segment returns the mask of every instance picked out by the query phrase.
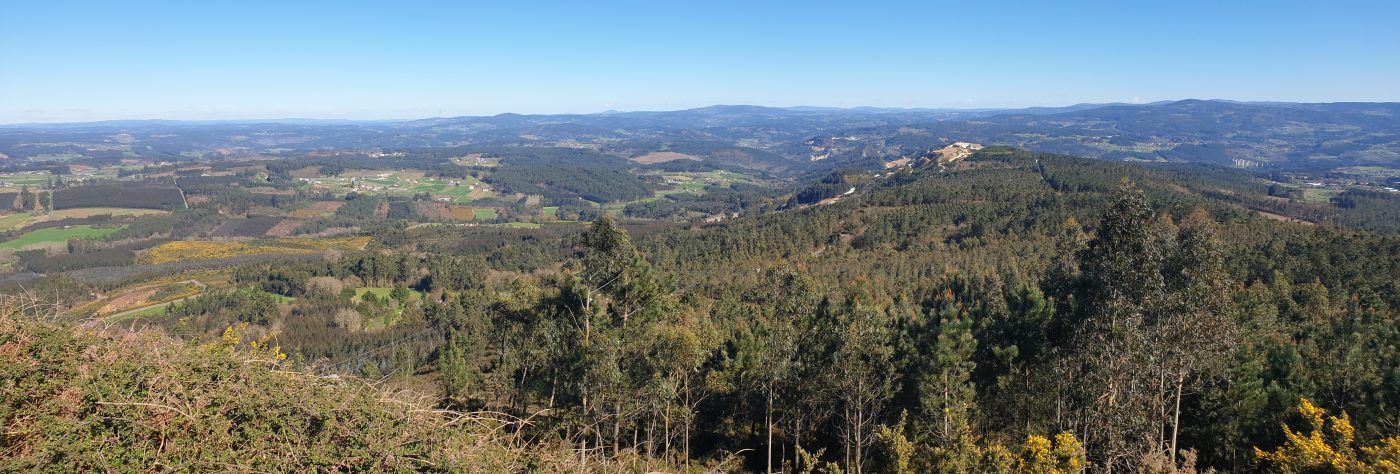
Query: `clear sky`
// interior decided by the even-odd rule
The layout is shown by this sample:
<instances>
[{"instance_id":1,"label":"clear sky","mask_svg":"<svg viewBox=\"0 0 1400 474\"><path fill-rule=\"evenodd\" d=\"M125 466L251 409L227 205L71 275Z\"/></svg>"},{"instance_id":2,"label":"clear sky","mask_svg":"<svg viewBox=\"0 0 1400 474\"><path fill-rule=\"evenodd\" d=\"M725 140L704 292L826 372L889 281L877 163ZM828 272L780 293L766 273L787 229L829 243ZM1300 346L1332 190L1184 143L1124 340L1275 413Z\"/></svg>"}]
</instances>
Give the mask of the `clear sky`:
<instances>
[{"instance_id":1,"label":"clear sky","mask_svg":"<svg viewBox=\"0 0 1400 474\"><path fill-rule=\"evenodd\" d=\"M198 119L313 117L318 118L413 118L433 116L675 109L720 104L922 107L1000 107L1193 98L1294 101L1400 101L1400 1L1306 1L905 2L643 1L628 3L268 1L86 2L0 0L0 123L145 118Z\"/></svg>"}]
</instances>

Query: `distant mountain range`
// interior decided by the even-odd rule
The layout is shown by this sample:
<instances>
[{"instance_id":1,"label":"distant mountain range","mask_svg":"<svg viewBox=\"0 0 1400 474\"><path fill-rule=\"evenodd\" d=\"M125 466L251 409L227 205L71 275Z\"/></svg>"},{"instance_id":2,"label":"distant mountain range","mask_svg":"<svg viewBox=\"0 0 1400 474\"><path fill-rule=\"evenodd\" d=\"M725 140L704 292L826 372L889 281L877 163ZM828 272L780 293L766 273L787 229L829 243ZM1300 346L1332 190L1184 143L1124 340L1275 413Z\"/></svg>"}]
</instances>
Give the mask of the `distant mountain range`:
<instances>
[{"instance_id":1,"label":"distant mountain range","mask_svg":"<svg viewBox=\"0 0 1400 474\"><path fill-rule=\"evenodd\" d=\"M1119 160L1203 162L1233 166L1302 169L1358 165L1400 166L1400 103L1252 103L1209 100L1185 100L1147 104L1095 104L1017 109L917 109L800 107L782 108L741 105L720 105L686 110L547 115L508 114L395 121L366 121L295 119L234 121L185 121L145 120L81 123L0 125L0 150L9 164L29 160L108 160L126 157L169 158L282 155L329 150L436 147L561 146L646 151L699 142L710 150L721 144L776 156L792 169L841 165L872 165L944 146L956 140Z\"/></svg>"}]
</instances>

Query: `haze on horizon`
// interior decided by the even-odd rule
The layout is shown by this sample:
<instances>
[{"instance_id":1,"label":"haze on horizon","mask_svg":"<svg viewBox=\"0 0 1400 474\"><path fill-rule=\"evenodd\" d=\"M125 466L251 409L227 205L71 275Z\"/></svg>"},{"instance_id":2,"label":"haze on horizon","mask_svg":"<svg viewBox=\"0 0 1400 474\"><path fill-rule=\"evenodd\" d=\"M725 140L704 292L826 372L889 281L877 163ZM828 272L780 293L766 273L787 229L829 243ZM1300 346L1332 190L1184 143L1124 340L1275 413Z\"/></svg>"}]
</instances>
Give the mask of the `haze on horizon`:
<instances>
[{"instance_id":1,"label":"haze on horizon","mask_svg":"<svg viewBox=\"0 0 1400 474\"><path fill-rule=\"evenodd\" d=\"M590 113L608 110L671 110L722 104L797 106L936 108L998 108L1112 102L1145 102L1191 98L1306 102L1400 101L1400 5L1393 2L1267 3L1201 1L1144 6L1102 2L977 5L887 2L872 6L780 1L751 6L736 1L674 6L648 3L570 4L389 4L346 2L134 3L50 2L7 5L0 17L0 123L89 121L123 119L240 119L307 118L382 119L513 113Z\"/></svg>"}]
</instances>

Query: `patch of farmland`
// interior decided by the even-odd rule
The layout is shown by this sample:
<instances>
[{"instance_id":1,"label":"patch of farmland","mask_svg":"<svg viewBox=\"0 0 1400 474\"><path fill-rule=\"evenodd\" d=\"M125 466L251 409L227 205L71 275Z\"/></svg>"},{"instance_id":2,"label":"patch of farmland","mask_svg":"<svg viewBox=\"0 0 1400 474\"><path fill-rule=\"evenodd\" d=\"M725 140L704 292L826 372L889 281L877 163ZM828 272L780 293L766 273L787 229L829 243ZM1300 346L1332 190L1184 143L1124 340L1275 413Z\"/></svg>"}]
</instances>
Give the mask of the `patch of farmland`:
<instances>
[{"instance_id":1,"label":"patch of farmland","mask_svg":"<svg viewBox=\"0 0 1400 474\"><path fill-rule=\"evenodd\" d=\"M473 177L468 176L460 179L430 178L423 178L415 182L412 191L416 193L427 192L437 200L443 200L460 204L466 204L479 199L490 197L494 195L488 185Z\"/></svg>"},{"instance_id":2,"label":"patch of farmland","mask_svg":"<svg viewBox=\"0 0 1400 474\"><path fill-rule=\"evenodd\" d=\"M287 174L294 178L313 178L321 176L320 173L320 166L310 166L291 171Z\"/></svg>"},{"instance_id":3,"label":"patch of farmland","mask_svg":"<svg viewBox=\"0 0 1400 474\"><path fill-rule=\"evenodd\" d=\"M445 220L450 218L447 211L448 205L438 202L417 202L413 205L415 212L428 219L435 220Z\"/></svg>"},{"instance_id":4,"label":"patch of farmland","mask_svg":"<svg viewBox=\"0 0 1400 474\"><path fill-rule=\"evenodd\" d=\"M202 292L205 285L195 280L187 280L170 283L159 283L132 288L121 293L109 296L76 308L74 312L78 314L88 314L96 316L115 316L124 317L131 316L134 310L145 310L152 306L163 306L171 302L182 300L195 296Z\"/></svg>"},{"instance_id":5,"label":"patch of farmland","mask_svg":"<svg viewBox=\"0 0 1400 474\"><path fill-rule=\"evenodd\" d=\"M241 219L229 220L218 226L213 232L213 236L228 237L259 237L267 235L270 230L281 223L283 219L279 217L260 216Z\"/></svg>"},{"instance_id":6,"label":"patch of farmland","mask_svg":"<svg viewBox=\"0 0 1400 474\"><path fill-rule=\"evenodd\" d=\"M475 211L472 207L455 205L449 207L448 210L449 216L451 220L464 222L474 220L476 215Z\"/></svg>"},{"instance_id":7,"label":"patch of farmland","mask_svg":"<svg viewBox=\"0 0 1400 474\"><path fill-rule=\"evenodd\" d=\"M291 217L306 218L316 218L329 216L335 213L340 207L344 205L344 201L316 201L307 206L288 213Z\"/></svg>"},{"instance_id":8,"label":"patch of farmland","mask_svg":"<svg viewBox=\"0 0 1400 474\"><path fill-rule=\"evenodd\" d=\"M475 208L473 211L473 220L495 220L498 216L496 209L487 208Z\"/></svg>"},{"instance_id":9,"label":"patch of farmland","mask_svg":"<svg viewBox=\"0 0 1400 474\"><path fill-rule=\"evenodd\" d=\"M65 228L51 228L41 229L25 233L17 238L0 244L0 249L22 249L33 246L65 242L70 239L88 239L99 238L117 232L126 226L106 228L97 228L90 225L76 225Z\"/></svg>"},{"instance_id":10,"label":"patch of farmland","mask_svg":"<svg viewBox=\"0 0 1400 474\"><path fill-rule=\"evenodd\" d=\"M114 217L125 216L142 216L160 214L169 214L169 211L156 209L142 208L100 207L90 207L86 208L79 208L56 210L49 217L54 220L68 218L86 218L101 215L109 215Z\"/></svg>"},{"instance_id":11,"label":"patch of farmland","mask_svg":"<svg viewBox=\"0 0 1400 474\"><path fill-rule=\"evenodd\" d=\"M0 189L11 189L17 191L26 185L32 189L44 186L49 182L50 176L47 171L29 171L31 172L7 173L0 173Z\"/></svg>"},{"instance_id":12,"label":"patch of farmland","mask_svg":"<svg viewBox=\"0 0 1400 474\"><path fill-rule=\"evenodd\" d=\"M45 222L58 221L66 219L86 219L98 216L106 215L114 217L127 216L140 216L158 214L168 214L168 211L149 209L121 208L100 207L96 208L83 208L58 210L48 214L34 214L30 212L23 212L0 216L0 232L33 226Z\"/></svg>"},{"instance_id":13,"label":"patch of farmland","mask_svg":"<svg viewBox=\"0 0 1400 474\"><path fill-rule=\"evenodd\" d=\"M286 237L292 235L293 231L303 223L304 221L297 219L281 219L278 223L266 231L266 236L277 237Z\"/></svg>"},{"instance_id":14,"label":"patch of farmland","mask_svg":"<svg viewBox=\"0 0 1400 474\"><path fill-rule=\"evenodd\" d=\"M20 212L12 214L0 216L0 231L7 231L19 227L33 216L28 212Z\"/></svg>"}]
</instances>

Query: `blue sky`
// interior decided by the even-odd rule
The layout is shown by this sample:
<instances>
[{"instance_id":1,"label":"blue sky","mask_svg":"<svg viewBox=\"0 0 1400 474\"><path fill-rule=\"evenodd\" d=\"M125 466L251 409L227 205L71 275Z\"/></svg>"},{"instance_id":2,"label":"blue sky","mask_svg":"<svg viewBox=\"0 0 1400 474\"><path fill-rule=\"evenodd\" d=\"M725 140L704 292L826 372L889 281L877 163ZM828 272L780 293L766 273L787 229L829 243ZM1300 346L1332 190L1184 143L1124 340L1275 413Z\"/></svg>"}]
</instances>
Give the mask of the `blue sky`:
<instances>
[{"instance_id":1,"label":"blue sky","mask_svg":"<svg viewBox=\"0 0 1400 474\"><path fill-rule=\"evenodd\" d=\"M1004 107L1191 98L1296 101L1400 101L1400 2L1261 2L1239 1L1107 2L617 2L416 2L290 1L80 2L7 0L0 4L0 123L135 118L210 119L300 117L331 118L412 118L434 116L676 109L718 104L920 107Z\"/></svg>"}]
</instances>

